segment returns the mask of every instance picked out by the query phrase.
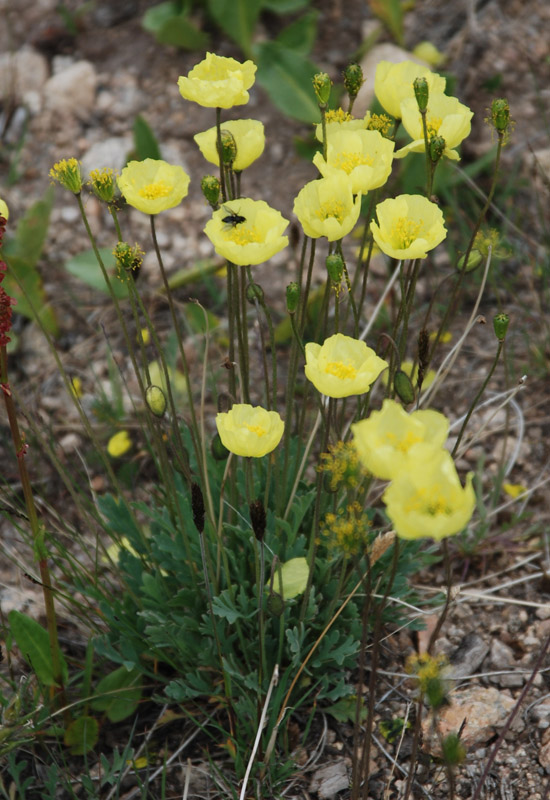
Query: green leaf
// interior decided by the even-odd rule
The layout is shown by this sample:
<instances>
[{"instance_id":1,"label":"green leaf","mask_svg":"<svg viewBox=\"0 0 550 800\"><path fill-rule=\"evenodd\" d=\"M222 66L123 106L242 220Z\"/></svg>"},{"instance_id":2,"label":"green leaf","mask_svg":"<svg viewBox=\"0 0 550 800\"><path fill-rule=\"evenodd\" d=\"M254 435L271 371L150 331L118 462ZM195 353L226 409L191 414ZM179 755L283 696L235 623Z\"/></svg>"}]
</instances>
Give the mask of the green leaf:
<instances>
[{"instance_id":1,"label":"green leaf","mask_svg":"<svg viewBox=\"0 0 550 800\"><path fill-rule=\"evenodd\" d=\"M273 103L286 114L304 122L319 122L320 116L312 85L312 80L315 74L319 71L316 66L301 54L287 48L277 42L262 42L256 47L258 64L257 77L258 83L267 91Z\"/></svg>"},{"instance_id":2,"label":"green leaf","mask_svg":"<svg viewBox=\"0 0 550 800\"><path fill-rule=\"evenodd\" d=\"M135 117L133 128L134 144L136 156L136 160L140 161L149 158L158 160L162 158L159 144L152 130L144 118L139 114Z\"/></svg>"},{"instance_id":3,"label":"green leaf","mask_svg":"<svg viewBox=\"0 0 550 800\"><path fill-rule=\"evenodd\" d=\"M14 609L9 613L8 618L11 632L23 657L32 668L40 682L47 686L55 686L49 636L47 631L35 620ZM63 682L66 683L68 676L67 664L60 650L59 655Z\"/></svg>"},{"instance_id":4,"label":"green leaf","mask_svg":"<svg viewBox=\"0 0 550 800\"><path fill-rule=\"evenodd\" d=\"M180 13L175 3L165 2L146 10L142 20L142 26L149 32L154 35L158 42L165 45L178 47L189 50L204 50L208 46L209 36L198 28L188 19L185 11Z\"/></svg>"},{"instance_id":5,"label":"green leaf","mask_svg":"<svg viewBox=\"0 0 550 800\"><path fill-rule=\"evenodd\" d=\"M285 47L306 57L311 51L314 45L317 33L317 25L318 11L311 10L285 28L277 37L276 42Z\"/></svg>"},{"instance_id":6,"label":"green leaf","mask_svg":"<svg viewBox=\"0 0 550 800\"><path fill-rule=\"evenodd\" d=\"M34 203L27 211L17 225L15 236L3 249L5 255L12 255L25 262L32 268L36 265L42 253L48 231L50 215L54 196L53 187L49 187L42 199Z\"/></svg>"},{"instance_id":7,"label":"green leaf","mask_svg":"<svg viewBox=\"0 0 550 800\"><path fill-rule=\"evenodd\" d=\"M54 310L47 300L40 274L33 265L15 255L9 257L4 251L4 257L8 265L8 271L3 282L3 287L8 294L17 300L13 310L31 320L40 319L47 332L54 336L58 334L58 325ZM13 275L17 275L17 281L14 279Z\"/></svg>"},{"instance_id":8,"label":"green leaf","mask_svg":"<svg viewBox=\"0 0 550 800\"><path fill-rule=\"evenodd\" d=\"M119 667L101 680L96 687L94 698L91 702L91 706L94 710L104 712L111 722L118 722L125 719L134 713L140 701L142 692L139 685L142 675L141 671L135 668L128 671L125 667Z\"/></svg>"},{"instance_id":9,"label":"green leaf","mask_svg":"<svg viewBox=\"0 0 550 800\"><path fill-rule=\"evenodd\" d=\"M238 44L246 56L250 57L252 37L259 15L263 0L207 0L208 11L217 24L230 38Z\"/></svg>"},{"instance_id":10,"label":"green leaf","mask_svg":"<svg viewBox=\"0 0 550 800\"><path fill-rule=\"evenodd\" d=\"M213 313L194 303L185 303L183 307L186 321L193 333L201 334L205 334L206 330L206 320L208 323L208 329L211 333L220 323L219 319Z\"/></svg>"},{"instance_id":11,"label":"green leaf","mask_svg":"<svg viewBox=\"0 0 550 800\"><path fill-rule=\"evenodd\" d=\"M279 14L289 14L300 10L309 4L309 0L263 0L262 5L262 10L267 10Z\"/></svg>"},{"instance_id":12,"label":"green leaf","mask_svg":"<svg viewBox=\"0 0 550 800\"><path fill-rule=\"evenodd\" d=\"M354 694L342 698L332 705L327 707L323 708L323 712L329 713L332 716L339 722L343 723L348 722L354 723L356 714L357 698ZM359 717L361 722L365 720L367 715L367 710L364 706L363 698L360 699L360 708Z\"/></svg>"},{"instance_id":13,"label":"green leaf","mask_svg":"<svg viewBox=\"0 0 550 800\"><path fill-rule=\"evenodd\" d=\"M99 736L99 725L95 718L88 716L82 716L70 723L65 732L64 737L64 743L70 750L71 754L76 755L83 755L91 751L97 743Z\"/></svg>"},{"instance_id":14,"label":"green leaf","mask_svg":"<svg viewBox=\"0 0 550 800\"><path fill-rule=\"evenodd\" d=\"M69 273L83 281L92 288L107 293L109 292L93 250L88 250L80 253L68 260L65 264L65 268ZM110 277L113 277L114 271L114 258L111 248L100 248L99 253ZM115 278L112 281L112 286L114 293L119 300L128 296L128 289L122 282Z\"/></svg>"},{"instance_id":15,"label":"green leaf","mask_svg":"<svg viewBox=\"0 0 550 800\"><path fill-rule=\"evenodd\" d=\"M307 584L309 572L306 557L297 557L281 565L281 570L276 569L273 582L273 590L283 596L284 600L292 599L305 591ZM266 582L266 589L269 589L270 581Z\"/></svg>"}]
</instances>

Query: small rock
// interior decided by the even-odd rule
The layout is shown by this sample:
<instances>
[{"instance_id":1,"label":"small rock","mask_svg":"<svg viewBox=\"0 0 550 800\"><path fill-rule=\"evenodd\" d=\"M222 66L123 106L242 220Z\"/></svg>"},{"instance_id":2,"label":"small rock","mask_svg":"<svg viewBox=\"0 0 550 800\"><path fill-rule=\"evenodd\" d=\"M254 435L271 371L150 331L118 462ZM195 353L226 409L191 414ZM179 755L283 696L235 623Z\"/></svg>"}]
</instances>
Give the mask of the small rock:
<instances>
[{"instance_id":1,"label":"small rock","mask_svg":"<svg viewBox=\"0 0 550 800\"><path fill-rule=\"evenodd\" d=\"M456 680L466 677L475 673L483 661L489 650L489 647L483 639L477 633L473 632L465 635L458 647L451 653L450 660L450 664L446 672L446 677Z\"/></svg>"},{"instance_id":2,"label":"small rock","mask_svg":"<svg viewBox=\"0 0 550 800\"><path fill-rule=\"evenodd\" d=\"M63 113L69 113L80 119L87 119L94 107L96 91L97 77L93 64L88 61L82 60L72 64L65 69L49 78L44 87L44 94L47 107L51 110Z\"/></svg>"},{"instance_id":3,"label":"small rock","mask_svg":"<svg viewBox=\"0 0 550 800\"><path fill-rule=\"evenodd\" d=\"M319 798L325 798L328 800L335 797L338 792L345 790L349 788L349 781L347 768L343 758L329 763L317 770L314 774L310 783L309 790L311 793L317 792Z\"/></svg>"},{"instance_id":4,"label":"small rock","mask_svg":"<svg viewBox=\"0 0 550 800\"><path fill-rule=\"evenodd\" d=\"M493 639L491 646L490 658L491 666L496 670L507 670L514 661L514 654L512 649L508 645L504 644L498 639Z\"/></svg>"},{"instance_id":5,"label":"small rock","mask_svg":"<svg viewBox=\"0 0 550 800\"><path fill-rule=\"evenodd\" d=\"M550 605L545 605L547 606L540 607L536 609L535 614L536 617L541 620L548 620L550 617Z\"/></svg>"},{"instance_id":6,"label":"small rock","mask_svg":"<svg viewBox=\"0 0 550 800\"><path fill-rule=\"evenodd\" d=\"M120 170L126 163L127 157L132 147L132 139L130 135L118 137L110 137L96 143L91 146L81 160L82 171L85 176L88 176L92 170L107 167L111 168L115 170Z\"/></svg>"},{"instance_id":7,"label":"small rock","mask_svg":"<svg viewBox=\"0 0 550 800\"><path fill-rule=\"evenodd\" d=\"M32 108L36 103L36 94L41 92L48 78L49 73L48 64L45 58L35 50L25 47L14 53L5 53L0 56L0 97L4 99L14 94L16 99L26 103L28 94L32 94Z\"/></svg>"}]
</instances>

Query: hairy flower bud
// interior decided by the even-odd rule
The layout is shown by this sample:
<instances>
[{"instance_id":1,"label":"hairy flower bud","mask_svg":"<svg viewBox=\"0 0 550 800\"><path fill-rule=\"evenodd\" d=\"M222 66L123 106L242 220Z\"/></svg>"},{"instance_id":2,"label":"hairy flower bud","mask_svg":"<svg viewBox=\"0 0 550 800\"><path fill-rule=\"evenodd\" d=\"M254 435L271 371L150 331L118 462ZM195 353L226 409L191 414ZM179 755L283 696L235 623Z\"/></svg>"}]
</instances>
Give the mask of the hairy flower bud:
<instances>
[{"instance_id":1,"label":"hairy flower bud","mask_svg":"<svg viewBox=\"0 0 550 800\"><path fill-rule=\"evenodd\" d=\"M212 208L217 209L219 204L220 182L215 176L207 175L202 178L201 185L201 189L206 200Z\"/></svg>"},{"instance_id":2,"label":"hairy flower bud","mask_svg":"<svg viewBox=\"0 0 550 800\"><path fill-rule=\"evenodd\" d=\"M249 303L253 304L257 301L262 305L264 301L264 292L262 288L259 284L255 283L247 284L246 291L246 298Z\"/></svg>"},{"instance_id":3,"label":"hairy flower bud","mask_svg":"<svg viewBox=\"0 0 550 800\"><path fill-rule=\"evenodd\" d=\"M326 267L329 275L334 284L339 285L341 281L344 270L344 262L341 256L335 253L326 257Z\"/></svg>"},{"instance_id":4,"label":"hairy flower bud","mask_svg":"<svg viewBox=\"0 0 550 800\"><path fill-rule=\"evenodd\" d=\"M510 319L508 315L504 313L500 313L494 316L493 321L494 330L498 340L502 342L505 339Z\"/></svg>"},{"instance_id":5,"label":"hairy flower bud","mask_svg":"<svg viewBox=\"0 0 550 800\"><path fill-rule=\"evenodd\" d=\"M221 129L221 150L222 162L226 165L232 165L237 156L237 146L235 138L231 132L226 129Z\"/></svg>"},{"instance_id":6,"label":"hairy flower bud","mask_svg":"<svg viewBox=\"0 0 550 800\"><path fill-rule=\"evenodd\" d=\"M427 108L429 96L429 88L427 80L425 77L416 77L413 82L414 94L420 111L424 112Z\"/></svg>"},{"instance_id":7,"label":"hairy flower bud","mask_svg":"<svg viewBox=\"0 0 550 800\"><path fill-rule=\"evenodd\" d=\"M299 303L300 295L300 288L298 282L292 282L286 286L286 300L287 310L289 314L294 314L296 311Z\"/></svg>"},{"instance_id":8,"label":"hairy flower bud","mask_svg":"<svg viewBox=\"0 0 550 800\"><path fill-rule=\"evenodd\" d=\"M441 136L435 136L430 139L428 144L429 150L430 159L434 164L438 162L441 158L446 148L446 143L445 139Z\"/></svg>"},{"instance_id":9,"label":"hairy flower bud","mask_svg":"<svg viewBox=\"0 0 550 800\"><path fill-rule=\"evenodd\" d=\"M467 264L466 261L466 254L461 256L457 263L457 270L460 272L464 271L466 272L470 272L476 269L480 264L482 260L482 255L478 249L472 249L469 254Z\"/></svg>"},{"instance_id":10,"label":"hairy flower bud","mask_svg":"<svg viewBox=\"0 0 550 800\"><path fill-rule=\"evenodd\" d=\"M147 387L145 395L146 402L149 409L153 414L159 418L163 416L166 410L167 403L165 395L162 389L158 386L153 384Z\"/></svg>"},{"instance_id":11,"label":"hairy flower bud","mask_svg":"<svg viewBox=\"0 0 550 800\"><path fill-rule=\"evenodd\" d=\"M397 370L394 377L394 387L397 394L404 404L408 405L414 402L415 398L414 388L410 377L402 370Z\"/></svg>"},{"instance_id":12,"label":"hairy flower bud","mask_svg":"<svg viewBox=\"0 0 550 800\"><path fill-rule=\"evenodd\" d=\"M343 74L344 85L352 102L357 95L364 81L363 72L361 66L356 63L350 63L345 69Z\"/></svg>"},{"instance_id":13,"label":"hairy flower bud","mask_svg":"<svg viewBox=\"0 0 550 800\"><path fill-rule=\"evenodd\" d=\"M498 133L506 133L510 123L510 111L509 104L506 98L499 98L494 100L493 101L491 107L491 121Z\"/></svg>"},{"instance_id":14,"label":"hairy flower bud","mask_svg":"<svg viewBox=\"0 0 550 800\"><path fill-rule=\"evenodd\" d=\"M326 108L330 95L332 85L332 81L327 73L317 73L313 78L313 87L319 104L322 108Z\"/></svg>"}]
</instances>

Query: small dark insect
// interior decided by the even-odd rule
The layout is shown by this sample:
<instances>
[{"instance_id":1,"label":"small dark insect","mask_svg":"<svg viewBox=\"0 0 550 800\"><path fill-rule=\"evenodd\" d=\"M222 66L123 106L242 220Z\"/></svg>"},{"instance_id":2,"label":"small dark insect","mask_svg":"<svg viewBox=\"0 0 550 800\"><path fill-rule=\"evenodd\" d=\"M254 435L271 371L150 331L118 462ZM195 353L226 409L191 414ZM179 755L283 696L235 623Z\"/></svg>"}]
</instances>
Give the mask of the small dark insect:
<instances>
[{"instance_id":1,"label":"small dark insect","mask_svg":"<svg viewBox=\"0 0 550 800\"><path fill-rule=\"evenodd\" d=\"M245 223L246 219L245 217L235 212L227 206L223 206L224 211L228 214L223 219L222 217L222 222L231 227L235 227L239 224Z\"/></svg>"}]
</instances>

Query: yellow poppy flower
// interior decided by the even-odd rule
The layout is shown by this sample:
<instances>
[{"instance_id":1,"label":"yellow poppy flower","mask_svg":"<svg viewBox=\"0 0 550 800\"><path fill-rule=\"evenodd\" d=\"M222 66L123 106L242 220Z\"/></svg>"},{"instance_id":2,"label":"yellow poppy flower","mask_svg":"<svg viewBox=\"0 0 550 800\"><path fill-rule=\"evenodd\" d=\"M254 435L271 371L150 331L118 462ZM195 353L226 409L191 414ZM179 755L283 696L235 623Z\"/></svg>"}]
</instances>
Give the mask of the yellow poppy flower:
<instances>
[{"instance_id":1,"label":"yellow poppy flower","mask_svg":"<svg viewBox=\"0 0 550 800\"><path fill-rule=\"evenodd\" d=\"M385 254L397 259L425 258L428 252L446 238L446 231L442 213L437 205L421 195L404 195L392 199L388 199L377 205L376 212L378 224L373 220L370 225L375 242Z\"/></svg>"},{"instance_id":2,"label":"yellow poppy flower","mask_svg":"<svg viewBox=\"0 0 550 800\"><path fill-rule=\"evenodd\" d=\"M230 132L235 141L237 154L232 168L236 171L242 171L260 157L264 150L265 144L264 126L262 122L250 119L224 122L222 126L222 131L226 130ZM215 126L205 131L197 134L193 137L199 147L204 158L211 163L219 167L219 159L217 149L217 130Z\"/></svg>"},{"instance_id":3,"label":"yellow poppy flower","mask_svg":"<svg viewBox=\"0 0 550 800\"><path fill-rule=\"evenodd\" d=\"M528 488L526 486L519 484L503 483L502 487L505 493L514 499L520 497L528 492Z\"/></svg>"},{"instance_id":4,"label":"yellow poppy flower","mask_svg":"<svg viewBox=\"0 0 550 800\"><path fill-rule=\"evenodd\" d=\"M366 111L364 118L355 118L349 113L338 107L338 109L328 110L325 117L325 125L327 138L337 132L345 130L357 130L366 129L370 120L371 115L370 111ZM322 141L322 123L317 123L315 130L315 136L318 141Z\"/></svg>"},{"instance_id":5,"label":"yellow poppy flower","mask_svg":"<svg viewBox=\"0 0 550 800\"><path fill-rule=\"evenodd\" d=\"M117 181L120 190L128 204L147 214L155 214L178 205L187 194L190 178L181 166L172 165L162 160L148 159L141 161L131 161L123 169Z\"/></svg>"},{"instance_id":6,"label":"yellow poppy flower","mask_svg":"<svg viewBox=\"0 0 550 800\"><path fill-rule=\"evenodd\" d=\"M446 146L443 155L452 160L459 160L460 156L455 149L470 133L473 113L468 107L459 102L457 98L438 93L429 95L426 119L429 139L435 136L441 136L445 141ZM425 148L422 120L415 98L404 101L401 106L403 126L411 137L413 141L394 153L396 158L402 158L410 152L424 152Z\"/></svg>"},{"instance_id":7,"label":"yellow poppy flower","mask_svg":"<svg viewBox=\"0 0 550 800\"><path fill-rule=\"evenodd\" d=\"M413 85L415 78L420 77L426 78L430 95L434 93L442 93L445 89L446 81L444 77L432 72L429 68L411 61L405 61L398 63L394 63L386 61L380 61L376 67L374 88L376 97L387 112L396 118L401 118L401 102L408 98L414 98L414 90Z\"/></svg>"},{"instance_id":8,"label":"yellow poppy flower","mask_svg":"<svg viewBox=\"0 0 550 800\"><path fill-rule=\"evenodd\" d=\"M380 358L363 341L338 333L326 339L322 345L311 342L305 345L306 362L305 367L305 375L321 393L334 398L339 398L362 394L368 392L372 383L388 365L386 361Z\"/></svg>"},{"instance_id":9,"label":"yellow poppy flower","mask_svg":"<svg viewBox=\"0 0 550 800\"><path fill-rule=\"evenodd\" d=\"M449 421L443 414L430 410L421 410L408 413L395 400L385 399L381 411L373 411L368 418L352 425L353 441L362 465L375 476L384 480L391 480L414 459L415 450L419 445L428 443L435 448L442 448L447 438L449 427Z\"/></svg>"},{"instance_id":10,"label":"yellow poppy flower","mask_svg":"<svg viewBox=\"0 0 550 800\"><path fill-rule=\"evenodd\" d=\"M350 180L344 172L326 178L311 181L302 188L295 200L293 209L306 235L312 238L318 238L324 236L330 241L340 240L353 229L359 217L361 202L361 195L357 195L354 199Z\"/></svg>"},{"instance_id":11,"label":"yellow poppy flower","mask_svg":"<svg viewBox=\"0 0 550 800\"><path fill-rule=\"evenodd\" d=\"M253 407L249 404L234 404L230 411L216 414L216 426L223 445L232 453L236 455L250 457L261 457L269 453L276 448L282 437L284 430L284 422L276 411L268 411L260 406Z\"/></svg>"},{"instance_id":12,"label":"yellow poppy flower","mask_svg":"<svg viewBox=\"0 0 550 800\"><path fill-rule=\"evenodd\" d=\"M420 59L428 64L432 67L439 67L446 59L446 55L437 49L437 48L432 42L425 40L416 45L413 50L413 54L416 58Z\"/></svg>"},{"instance_id":13,"label":"yellow poppy flower","mask_svg":"<svg viewBox=\"0 0 550 800\"><path fill-rule=\"evenodd\" d=\"M107 445L107 453L113 458L119 458L125 454L132 446L132 441L127 430L121 430L111 437Z\"/></svg>"},{"instance_id":14,"label":"yellow poppy flower","mask_svg":"<svg viewBox=\"0 0 550 800\"><path fill-rule=\"evenodd\" d=\"M241 63L232 58L222 57L212 53L207 53L206 58L194 67L187 76L180 76L178 80L178 86L180 93L185 99L193 101L204 107L230 108L235 105L247 104L249 98L248 89L252 86L255 80L256 66L251 60Z\"/></svg>"},{"instance_id":15,"label":"yellow poppy flower","mask_svg":"<svg viewBox=\"0 0 550 800\"><path fill-rule=\"evenodd\" d=\"M327 161L319 151L314 155L313 162L325 178L343 172L349 177L353 194L365 194L369 191L383 185L390 175L395 144L381 135L378 131L364 130L341 130L327 135Z\"/></svg>"},{"instance_id":16,"label":"yellow poppy flower","mask_svg":"<svg viewBox=\"0 0 550 800\"><path fill-rule=\"evenodd\" d=\"M6 220L8 220L9 216L9 210L7 204L1 198L0 201L0 216L1 216Z\"/></svg>"},{"instance_id":17,"label":"yellow poppy flower","mask_svg":"<svg viewBox=\"0 0 550 800\"><path fill-rule=\"evenodd\" d=\"M289 222L276 210L263 201L255 201L249 198L240 198L214 212L212 217L203 230L214 246L217 254L240 266L257 265L267 260L287 246L289 238L282 235ZM243 217L242 221L223 221L232 216Z\"/></svg>"},{"instance_id":18,"label":"yellow poppy flower","mask_svg":"<svg viewBox=\"0 0 550 800\"><path fill-rule=\"evenodd\" d=\"M475 506L475 495L472 485L473 472L468 474L465 487L462 487L452 458L448 451L424 444L417 447L414 459L409 460L409 468L400 472L387 488L382 498L386 506L386 512L392 523L398 536L407 539L414 539L428 537L438 540L458 533L465 528L472 516Z\"/></svg>"}]
</instances>

